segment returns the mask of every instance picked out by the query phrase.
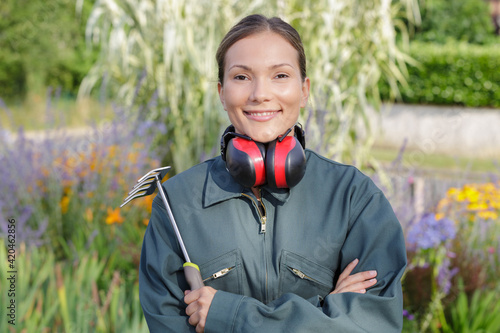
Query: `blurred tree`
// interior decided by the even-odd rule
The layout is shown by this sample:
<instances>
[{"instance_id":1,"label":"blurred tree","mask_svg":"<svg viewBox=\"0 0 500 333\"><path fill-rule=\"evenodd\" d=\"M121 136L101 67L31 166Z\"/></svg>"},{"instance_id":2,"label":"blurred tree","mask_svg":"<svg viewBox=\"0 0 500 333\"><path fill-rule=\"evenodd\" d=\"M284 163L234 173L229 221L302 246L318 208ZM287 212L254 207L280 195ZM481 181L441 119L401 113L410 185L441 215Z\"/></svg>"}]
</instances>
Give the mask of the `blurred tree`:
<instances>
[{"instance_id":1,"label":"blurred tree","mask_svg":"<svg viewBox=\"0 0 500 333\"><path fill-rule=\"evenodd\" d=\"M308 110L301 119L308 129L308 145L330 157L359 165L366 164L371 140L367 115L369 111L380 107L379 80L386 80L396 94L397 82L405 82L406 63L409 59L396 42L396 26L405 27L400 21L401 16L412 18L418 16L417 0L378 0L372 1L332 0L255 0L249 1L222 0L97 0L88 22L87 37L102 48L98 60L82 83L80 93L84 95L98 89L105 91L115 100L134 106L141 116L165 122L168 134L159 137L159 144L169 144L169 154L163 161L173 165L177 172L184 170L204 158L215 154L222 128L228 124L217 95L217 72L215 60L216 49L223 36L239 19L251 13L259 12L269 16L277 15L291 23L301 33L309 62L308 73L312 83L312 97Z\"/></svg>"},{"instance_id":2,"label":"blurred tree","mask_svg":"<svg viewBox=\"0 0 500 333\"><path fill-rule=\"evenodd\" d=\"M47 85L59 86L65 91L75 91L83 77L90 67L92 61L85 49L84 31L86 19L94 1L87 2L82 9L80 17L76 11L75 0L3 0L0 5L0 96L6 98L21 97L26 94L43 94Z\"/></svg>"}]
</instances>

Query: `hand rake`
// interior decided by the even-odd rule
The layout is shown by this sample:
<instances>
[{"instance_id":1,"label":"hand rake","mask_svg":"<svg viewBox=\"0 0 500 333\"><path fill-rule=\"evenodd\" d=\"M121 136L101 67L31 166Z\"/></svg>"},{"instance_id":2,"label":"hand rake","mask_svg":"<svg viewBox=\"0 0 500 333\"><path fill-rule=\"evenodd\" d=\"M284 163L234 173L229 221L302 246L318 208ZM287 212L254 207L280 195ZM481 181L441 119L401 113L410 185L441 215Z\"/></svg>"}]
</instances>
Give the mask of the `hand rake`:
<instances>
[{"instance_id":1,"label":"hand rake","mask_svg":"<svg viewBox=\"0 0 500 333\"><path fill-rule=\"evenodd\" d=\"M120 208L122 207L134 199L152 194L158 188L169 218L184 256L185 262L183 266L186 279L192 290L195 290L203 287L203 283L199 269L197 265L191 262L174 217L167 199L162 186L161 181L171 168L169 165L165 167L159 168L152 170L139 179L137 183L128 194L127 198L125 198Z\"/></svg>"}]
</instances>

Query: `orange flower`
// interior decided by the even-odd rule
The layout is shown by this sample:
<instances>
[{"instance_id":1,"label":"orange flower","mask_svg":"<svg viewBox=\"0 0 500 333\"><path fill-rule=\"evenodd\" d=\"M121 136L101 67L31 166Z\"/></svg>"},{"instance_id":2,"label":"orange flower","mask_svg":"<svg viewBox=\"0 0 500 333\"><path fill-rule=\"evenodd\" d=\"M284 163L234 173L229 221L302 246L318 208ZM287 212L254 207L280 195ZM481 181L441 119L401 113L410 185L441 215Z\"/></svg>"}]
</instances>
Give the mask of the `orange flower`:
<instances>
[{"instance_id":1,"label":"orange flower","mask_svg":"<svg viewBox=\"0 0 500 333\"><path fill-rule=\"evenodd\" d=\"M111 209L112 208L107 208L107 214L108 214L105 221L107 225L108 224L119 223L119 224L123 223L124 219L121 215L120 213L120 209L119 208Z\"/></svg>"},{"instance_id":2,"label":"orange flower","mask_svg":"<svg viewBox=\"0 0 500 333\"><path fill-rule=\"evenodd\" d=\"M151 213L152 211L152 207L153 201L155 197L154 195L150 195L145 197L141 201L141 206L147 210L147 212Z\"/></svg>"},{"instance_id":3,"label":"orange flower","mask_svg":"<svg viewBox=\"0 0 500 333\"><path fill-rule=\"evenodd\" d=\"M70 199L71 198L67 195L64 195L60 202L60 207L62 214L66 214L68 210Z\"/></svg>"},{"instance_id":4,"label":"orange flower","mask_svg":"<svg viewBox=\"0 0 500 333\"><path fill-rule=\"evenodd\" d=\"M92 222L93 220L93 212L91 208L87 208L85 212L85 218L88 222Z\"/></svg>"}]
</instances>

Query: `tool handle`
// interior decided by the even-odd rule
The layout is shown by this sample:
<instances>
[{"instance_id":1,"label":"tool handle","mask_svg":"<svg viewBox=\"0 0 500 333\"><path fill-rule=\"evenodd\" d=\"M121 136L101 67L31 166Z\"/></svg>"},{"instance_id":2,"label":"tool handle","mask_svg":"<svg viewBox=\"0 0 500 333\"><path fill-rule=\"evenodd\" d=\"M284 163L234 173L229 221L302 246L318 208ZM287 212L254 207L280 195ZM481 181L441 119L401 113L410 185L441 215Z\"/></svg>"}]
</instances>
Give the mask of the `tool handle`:
<instances>
[{"instance_id":1,"label":"tool handle","mask_svg":"<svg viewBox=\"0 0 500 333\"><path fill-rule=\"evenodd\" d=\"M184 272L187 281L190 286L191 290L196 290L204 286L199 269L199 268L196 264L189 262L187 262L183 264Z\"/></svg>"}]
</instances>

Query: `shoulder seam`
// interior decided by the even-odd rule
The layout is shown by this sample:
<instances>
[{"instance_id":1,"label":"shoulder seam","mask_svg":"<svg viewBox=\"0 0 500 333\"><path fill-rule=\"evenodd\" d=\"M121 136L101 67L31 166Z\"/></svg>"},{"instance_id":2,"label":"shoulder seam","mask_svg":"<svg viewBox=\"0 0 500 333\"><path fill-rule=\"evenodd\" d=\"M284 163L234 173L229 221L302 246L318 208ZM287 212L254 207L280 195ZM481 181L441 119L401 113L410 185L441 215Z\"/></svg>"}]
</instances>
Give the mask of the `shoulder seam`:
<instances>
[{"instance_id":1,"label":"shoulder seam","mask_svg":"<svg viewBox=\"0 0 500 333\"><path fill-rule=\"evenodd\" d=\"M356 207L354 208L353 213L350 217L348 223L349 229L353 221L357 219L361 212L361 211L372 198L376 195L381 195L382 193L383 192L379 189L374 191L369 195L367 197L363 202Z\"/></svg>"}]
</instances>

